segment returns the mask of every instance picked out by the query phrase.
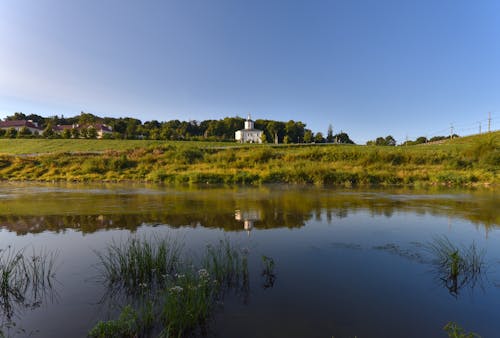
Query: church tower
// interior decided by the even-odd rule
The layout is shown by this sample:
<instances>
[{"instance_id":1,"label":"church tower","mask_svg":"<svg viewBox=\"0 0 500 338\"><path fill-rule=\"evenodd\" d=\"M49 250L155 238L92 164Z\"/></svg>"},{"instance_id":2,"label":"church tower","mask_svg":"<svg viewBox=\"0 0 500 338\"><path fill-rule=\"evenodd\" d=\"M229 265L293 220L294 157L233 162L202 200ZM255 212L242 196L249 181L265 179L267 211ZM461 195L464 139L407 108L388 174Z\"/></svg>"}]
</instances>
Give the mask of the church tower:
<instances>
[{"instance_id":1,"label":"church tower","mask_svg":"<svg viewBox=\"0 0 500 338\"><path fill-rule=\"evenodd\" d=\"M254 123L251 119L251 117L249 113L247 119L244 124L244 129L246 130L250 130L254 129Z\"/></svg>"}]
</instances>

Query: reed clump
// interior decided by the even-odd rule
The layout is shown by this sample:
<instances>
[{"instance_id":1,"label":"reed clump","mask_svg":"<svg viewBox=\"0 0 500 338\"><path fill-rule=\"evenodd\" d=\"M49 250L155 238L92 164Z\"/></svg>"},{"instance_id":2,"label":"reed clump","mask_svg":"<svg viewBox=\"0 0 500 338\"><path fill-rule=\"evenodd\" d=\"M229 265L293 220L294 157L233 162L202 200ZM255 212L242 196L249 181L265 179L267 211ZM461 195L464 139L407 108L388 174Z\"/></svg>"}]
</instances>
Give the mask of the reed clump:
<instances>
[{"instance_id":1,"label":"reed clump","mask_svg":"<svg viewBox=\"0 0 500 338\"><path fill-rule=\"evenodd\" d=\"M449 338L481 338L481 336L473 332L467 332L455 322L450 322L445 325L443 329L447 334Z\"/></svg>"},{"instance_id":2,"label":"reed clump","mask_svg":"<svg viewBox=\"0 0 500 338\"><path fill-rule=\"evenodd\" d=\"M16 250L10 245L5 248L0 249L0 309L2 320L0 326L0 337L4 335L3 329L9 329L16 326L14 319L18 313L26 309L39 307L47 295L51 293L55 280L55 276L57 252L51 252L43 250L36 252L34 248L31 253L28 253L26 248Z\"/></svg>"},{"instance_id":3,"label":"reed clump","mask_svg":"<svg viewBox=\"0 0 500 338\"><path fill-rule=\"evenodd\" d=\"M100 262L101 272L101 276L110 287L124 289L131 293L139 291L146 286L150 289L164 284L167 275L174 273L179 270L181 248L177 242L168 237L162 238L156 236L146 239L132 238L123 243L112 242L104 252L96 252Z\"/></svg>"},{"instance_id":4,"label":"reed clump","mask_svg":"<svg viewBox=\"0 0 500 338\"><path fill-rule=\"evenodd\" d=\"M458 246L454 244L446 237L439 237L429 244L428 248L433 256L433 262L440 280L443 284L453 296L457 296L462 288L467 287L474 288L486 272L486 265L484 260L485 254L485 250L479 250L474 242L468 246Z\"/></svg>"},{"instance_id":5,"label":"reed clump","mask_svg":"<svg viewBox=\"0 0 500 338\"><path fill-rule=\"evenodd\" d=\"M155 332L162 337L180 337L197 330L203 331L215 305L229 290L248 291L248 274L247 253L237 249L227 240L222 240L216 245L207 246L205 253L198 263L194 263L189 257L181 259L179 247L176 242L168 238L164 239L132 239L121 245L112 243L105 254L98 253L101 263L104 280L112 289L116 284L125 288L125 292L136 296L133 301L137 306L129 304L123 308L117 320L101 321L88 333L92 337L110 337L121 336L128 337L147 336Z\"/></svg>"}]
</instances>

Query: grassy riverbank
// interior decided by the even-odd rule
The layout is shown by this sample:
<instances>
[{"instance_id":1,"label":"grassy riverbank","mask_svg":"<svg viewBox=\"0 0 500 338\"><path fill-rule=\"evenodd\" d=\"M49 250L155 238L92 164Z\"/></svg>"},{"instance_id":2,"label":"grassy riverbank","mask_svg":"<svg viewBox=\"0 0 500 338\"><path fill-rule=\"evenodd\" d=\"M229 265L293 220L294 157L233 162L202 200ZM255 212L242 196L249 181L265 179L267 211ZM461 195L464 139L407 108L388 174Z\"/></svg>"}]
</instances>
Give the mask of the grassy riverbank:
<instances>
[{"instance_id":1,"label":"grassy riverbank","mask_svg":"<svg viewBox=\"0 0 500 338\"><path fill-rule=\"evenodd\" d=\"M449 185L500 184L499 172L500 164L500 132L477 136L457 139L440 145L424 145L401 147L356 146L344 145L248 145L239 147L231 143L96 140L0 140L0 180L64 181L144 181L174 183L249 184L273 183L337 185L445 184Z\"/></svg>"}]
</instances>

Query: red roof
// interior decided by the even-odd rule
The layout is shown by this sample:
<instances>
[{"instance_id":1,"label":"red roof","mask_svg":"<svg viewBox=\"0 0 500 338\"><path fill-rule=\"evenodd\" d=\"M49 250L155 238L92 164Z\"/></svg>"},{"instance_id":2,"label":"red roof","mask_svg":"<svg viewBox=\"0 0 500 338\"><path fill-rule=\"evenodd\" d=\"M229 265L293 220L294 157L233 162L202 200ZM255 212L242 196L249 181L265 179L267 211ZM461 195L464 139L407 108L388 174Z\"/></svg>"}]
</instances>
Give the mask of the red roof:
<instances>
[{"instance_id":1,"label":"red roof","mask_svg":"<svg viewBox=\"0 0 500 338\"><path fill-rule=\"evenodd\" d=\"M36 129L41 130L38 126L33 123L34 122L23 120L11 120L7 121L1 121L0 124L0 128L9 128L24 127Z\"/></svg>"},{"instance_id":2,"label":"red roof","mask_svg":"<svg viewBox=\"0 0 500 338\"><path fill-rule=\"evenodd\" d=\"M104 124L95 124L94 127L97 130L101 130L105 132L112 132L112 128Z\"/></svg>"}]
</instances>

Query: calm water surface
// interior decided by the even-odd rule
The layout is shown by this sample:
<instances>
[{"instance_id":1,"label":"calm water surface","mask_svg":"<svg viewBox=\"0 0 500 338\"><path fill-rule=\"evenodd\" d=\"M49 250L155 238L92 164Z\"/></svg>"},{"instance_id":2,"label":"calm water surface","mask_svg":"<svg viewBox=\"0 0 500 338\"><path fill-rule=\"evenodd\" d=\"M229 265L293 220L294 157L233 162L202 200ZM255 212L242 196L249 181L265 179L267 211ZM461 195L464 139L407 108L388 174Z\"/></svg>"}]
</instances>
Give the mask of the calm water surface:
<instances>
[{"instance_id":1,"label":"calm water surface","mask_svg":"<svg viewBox=\"0 0 500 338\"><path fill-rule=\"evenodd\" d=\"M258 188L172 188L152 186L102 185L51 185L2 183L0 187L0 247L58 250L56 282L35 304L10 304L16 326L9 328L7 324L5 302L1 303L1 325L5 334L13 336L56 337L84 337L98 320L116 316L116 310L105 297L107 288L97 281L98 272L96 251L103 250L110 242L125 240L131 236L147 236L152 233L176 237L185 244L184 250L196 256L208 244L226 238L236 245L249 250L250 288L246 295L229 294L215 313L207 335L222 337L446 337L442 326L454 320L467 330L476 332L483 337L500 337L500 194L494 190L347 190L274 186ZM487 269L476 282L450 289L432 263L433 256L425 247L443 235L456 245L469 246L473 243L485 253L484 259ZM262 275L261 255L272 257L275 262L276 279L273 286L266 285Z\"/></svg>"}]
</instances>

